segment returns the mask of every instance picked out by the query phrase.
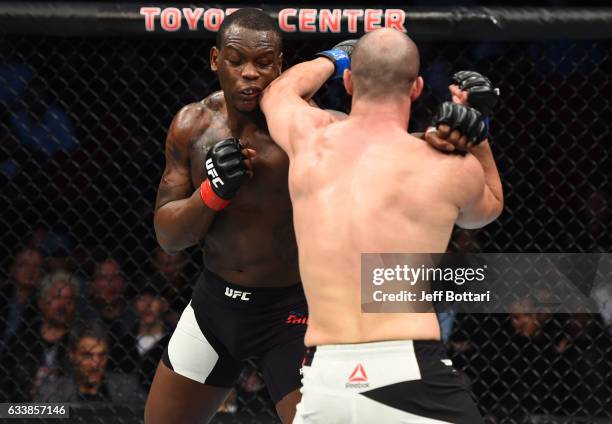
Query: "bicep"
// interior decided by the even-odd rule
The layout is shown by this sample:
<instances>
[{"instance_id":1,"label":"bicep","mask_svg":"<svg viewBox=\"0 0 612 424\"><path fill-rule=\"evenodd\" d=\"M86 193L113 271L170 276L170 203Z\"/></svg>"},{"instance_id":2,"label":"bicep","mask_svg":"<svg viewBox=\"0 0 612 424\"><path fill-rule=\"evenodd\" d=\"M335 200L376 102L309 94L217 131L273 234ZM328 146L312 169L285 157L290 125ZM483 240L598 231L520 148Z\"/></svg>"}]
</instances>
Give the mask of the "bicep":
<instances>
[{"instance_id":1,"label":"bicep","mask_svg":"<svg viewBox=\"0 0 612 424\"><path fill-rule=\"evenodd\" d=\"M165 168L158 188L155 211L167 203L189 197L194 189L192 185L191 179L189 155L186 148L183 144L169 136L166 142L165 155Z\"/></svg>"}]
</instances>

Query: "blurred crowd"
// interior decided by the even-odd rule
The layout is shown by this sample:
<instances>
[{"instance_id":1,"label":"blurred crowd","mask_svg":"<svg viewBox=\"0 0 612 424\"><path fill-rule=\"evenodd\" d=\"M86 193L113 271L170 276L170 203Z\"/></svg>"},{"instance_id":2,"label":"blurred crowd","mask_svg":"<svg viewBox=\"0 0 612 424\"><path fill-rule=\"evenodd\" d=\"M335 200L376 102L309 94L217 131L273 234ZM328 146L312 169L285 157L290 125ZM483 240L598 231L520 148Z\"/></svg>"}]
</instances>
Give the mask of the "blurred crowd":
<instances>
[{"instance_id":1,"label":"blurred crowd","mask_svg":"<svg viewBox=\"0 0 612 424\"><path fill-rule=\"evenodd\" d=\"M49 252L47 241L52 235L41 229L9 261L6 276L0 283L0 402L96 402L143 406L159 360L183 309L191 298L192 273L187 253L169 254L159 249L152 253L150 272L143 281L132 281L123 270L119 258L103 257L88 263L79 264L71 252L64 247ZM246 371L237 389L244 398L265 388L253 367ZM233 393L222 407L222 412L237 412L237 393Z\"/></svg>"},{"instance_id":2,"label":"blurred crowd","mask_svg":"<svg viewBox=\"0 0 612 424\"><path fill-rule=\"evenodd\" d=\"M118 258L106 257L80 263L65 244L50 241L59 238L55 233L40 229L11 257L0 287L0 401L96 402L143 406L159 360L182 311L189 301L196 268L187 253L168 254L160 249L153 251L147 276L139 280L129 279ZM606 315L590 314L560 315L516 312L508 315L476 315L446 314L440 317L444 340L455 364L473 383L473 389L481 407L490 418L522 413L595 416L609 414L612 395L612 323ZM269 402L263 382L255 368L249 367L219 412L233 414L246 405L253 410L253 398L261 409ZM454 248L468 252L479 248L476 233L471 231L457 231L453 243Z\"/></svg>"}]
</instances>

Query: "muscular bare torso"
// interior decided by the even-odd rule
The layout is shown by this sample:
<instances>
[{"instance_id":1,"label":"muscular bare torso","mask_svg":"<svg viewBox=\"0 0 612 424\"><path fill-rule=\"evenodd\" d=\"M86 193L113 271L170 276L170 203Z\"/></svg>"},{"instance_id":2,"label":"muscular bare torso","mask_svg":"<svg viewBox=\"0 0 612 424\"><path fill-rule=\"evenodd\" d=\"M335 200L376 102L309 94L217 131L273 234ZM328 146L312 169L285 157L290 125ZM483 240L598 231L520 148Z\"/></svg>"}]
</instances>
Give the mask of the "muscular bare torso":
<instances>
[{"instance_id":1,"label":"muscular bare torso","mask_svg":"<svg viewBox=\"0 0 612 424\"><path fill-rule=\"evenodd\" d=\"M271 139L266 129L252 125L243 129L240 134L233 134L243 145L256 150L256 157L252 159L253 177L245 180L229 207L217 213L203 240L204 259L207 267L228 281L247 286L287 286L299 283L297 251L292 219L292 209L287 186L288 157ZM197 188L205 177L204 166L207 150L219 141L232 136L229 126L223 93L218 91L192 107L202 109L200 119L193 123L197 128L188 147L190 177L193 191Z\"/></svg>"},{"instance_id":2,"label":"muscular bare torso","mask_svg":"<svg viewBox=\"0 0 612 424\"><path fill-rule=\"evenodd\" d=\"M361 252L445 252L464 194L459 189L456 170L467 158L440 154L424 142L399 130L361 125L350 118L343 122L331 124L308 138L291 161L289 184L295 212L296 232L300 249L300 268L310 313L306 344L313 345L407 339L439 339L439 328L435 313L396 314L361 314L360 257Z\"/></svg>"}]
</instances>

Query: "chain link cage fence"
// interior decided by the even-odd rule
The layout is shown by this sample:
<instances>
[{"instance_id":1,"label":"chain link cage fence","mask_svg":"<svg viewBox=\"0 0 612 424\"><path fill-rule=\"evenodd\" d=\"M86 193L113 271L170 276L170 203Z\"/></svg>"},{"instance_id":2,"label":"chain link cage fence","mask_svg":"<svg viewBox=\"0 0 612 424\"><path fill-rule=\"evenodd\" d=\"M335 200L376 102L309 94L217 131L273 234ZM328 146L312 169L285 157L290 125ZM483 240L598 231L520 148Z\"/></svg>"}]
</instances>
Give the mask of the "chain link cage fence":
<instances>
[{"instance_id":1,"label":"chain link cage fence","mask_svg":"<svg viewBox=\"0 0 612 424\"><path fill-rule=\"evenodd\" d=\"M153 230L153 206L164 163L164 141L170 121L182 105L199 100L220 87L209 68L208 55L214 38L144 32L143 18L136 13L140 33L103 31L81 35L58 29L56 34L46 34L34 18L26 29L5 31L0 39L0 173L1 189L0 249L3 275L0 284L0 402L29 402L44 399L45 391L66 389L59 382L70 380L76 352L70 334L101 334L108 342L108 351L96 359L105 378L113 381L116 397L106 393L83 395L72 405L71 414L89 422L141 423L146 395L159 357L186 302L202 262L199 248L170 256L159 249ZM540 32L531 28L507 39L464 40L469 28L435 38L413 34L421 50L425 91L415 107L410 130L425 130L436 104L445 99L450 75L460 69L474 69L488 76L501 89L502 101L491 120L492 144L506 193L504 215L481 231L455 231L451 250L497 252L612 252L610 124L612 95L612 42L604 36L575 36L573 26L546 37L545 21ZM511 423L612 422L612 318L609 303L597 314L554 315L546 314L472 314L440 317L446 344L456 367L470 380L473 393L486 422ZM254 362L216 416L215 422L276 422L276 413ZM312 57L315 52L334 45L339 35L295 34L284 41L285 67ZM328 85L317 98L326 106L347 110L346 98L338 86ZM139 344L138 331L143 322L159 324L155 335Z\"/></svg>"}]
</instances>

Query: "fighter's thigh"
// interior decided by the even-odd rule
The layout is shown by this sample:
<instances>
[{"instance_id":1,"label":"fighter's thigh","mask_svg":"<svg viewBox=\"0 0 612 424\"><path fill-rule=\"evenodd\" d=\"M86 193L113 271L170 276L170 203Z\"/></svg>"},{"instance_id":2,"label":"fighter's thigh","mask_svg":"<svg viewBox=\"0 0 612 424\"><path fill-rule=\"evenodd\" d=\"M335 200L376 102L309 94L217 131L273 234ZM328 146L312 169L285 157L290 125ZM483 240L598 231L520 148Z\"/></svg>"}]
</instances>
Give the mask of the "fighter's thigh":
<instances>
[{"instance_id":1,"label":"fighter's thigh","mask_svg":"<svg viewBox=\"0 0 612 424\"><path fill-rule=\"evenodd\" d=\"M276 403L276 409L279 416L283 424L291 424L293 421L295 416L297 404L301 401L301 394L299 389L297 389L284 396L281 400Z\"/></svg>"},{"instance_id":2,"label":"fighter's thigh","mask_svg":"<svg viewBox=\"0 0 612 424\"><path fill-rule=\"evenodd\" d=\"M305 351L305 347L303 343L303 334L299 333L299 337L287 340L265 354L259 362L265 382L278 414L284 424L291 423L295 414L296 406L300 400L301 396L299 389L301 386L301 369Z\"/></svg>"},{"instance_id":3,"label":"fighter's thigh","mask_svg":"<svg viewBox=\"0 0 612 424\"><path fill-rule=\"evenodd\" d=\"M182 424L208 423L229 393L231 388L213 386L196 382L173 371L160 362L157 369L147 400L145 410L145 424L163 424L167 423Z\"/></svg>"},{"instance_id":4,"label":"fighter's thigh","mask_svg":"<svg viewBox=\"0 0 612 424\"><path fill-rule=\"evenodd\" d=\"M224 400L237 380L242 368L241 362L233 358L224 346L209 329L199 324L190 302L183 312L160 363L153 381L146 407L145 416L147 424L166 423L207 423Z\"/></svg>"}]
</instances>

